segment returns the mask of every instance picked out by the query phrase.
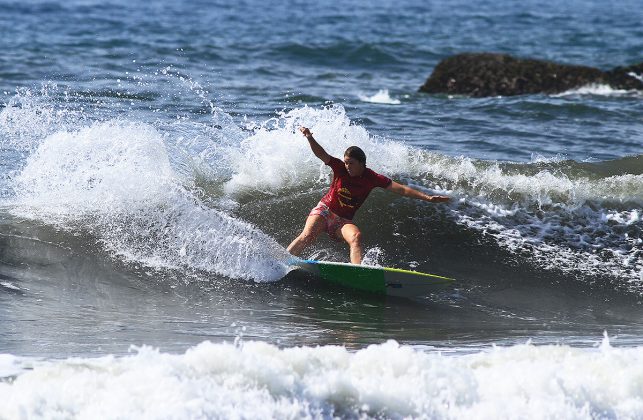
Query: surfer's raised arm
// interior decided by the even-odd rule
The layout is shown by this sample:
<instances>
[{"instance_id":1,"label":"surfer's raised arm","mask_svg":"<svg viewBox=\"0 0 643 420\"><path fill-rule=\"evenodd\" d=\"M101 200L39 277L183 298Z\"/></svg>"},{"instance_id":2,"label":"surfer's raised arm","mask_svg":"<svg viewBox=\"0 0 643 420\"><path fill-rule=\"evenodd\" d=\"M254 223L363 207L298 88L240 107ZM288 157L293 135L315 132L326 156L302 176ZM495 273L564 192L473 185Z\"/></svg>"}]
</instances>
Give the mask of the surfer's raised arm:
<instances>
[{"instance_id":1,"label":"surfer's raised arm","mask_svg":"<svg viewBox=\"0 0 643 420\"><path fill-rule=\"evenodd\" d=\"M312 134L310 130L306 127L301 127L299 129L302 133L307 139L312 150L315 155L327 165L330 160L331 156L324 150L322 146L317 143Z\"/></svg>"},{"instance_id":2,"label":"surfer's raised arm","mask_svg":"<svg viewBox=\"0 0 643 420\"><path fill-rule=\"evenodd\" d=\"M451 199L447 196L437 195L429 195L402 184L392 181L386 189L400 195L408 197L422 200L430 202L447 202Z\"/></svg>"}]
</instances>

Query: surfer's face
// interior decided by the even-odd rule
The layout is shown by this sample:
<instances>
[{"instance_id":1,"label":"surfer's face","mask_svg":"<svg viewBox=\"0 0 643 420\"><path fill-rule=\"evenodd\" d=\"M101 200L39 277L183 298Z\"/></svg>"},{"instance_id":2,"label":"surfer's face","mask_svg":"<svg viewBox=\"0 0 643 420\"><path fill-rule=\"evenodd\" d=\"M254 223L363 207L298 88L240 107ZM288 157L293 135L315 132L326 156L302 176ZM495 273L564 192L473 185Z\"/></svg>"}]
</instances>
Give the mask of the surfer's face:
<instances>
[{"instance_id":1,"label":"surfer's face","mask_svg":"<svg viewBox=\"0 0 643 420\"><path fill-rule=\"evenodd\" d=\"M353 158L344 155L344 163L347 171L350 176L361 176L365 168L365 164Z\"/></svg>"}]
</instances>

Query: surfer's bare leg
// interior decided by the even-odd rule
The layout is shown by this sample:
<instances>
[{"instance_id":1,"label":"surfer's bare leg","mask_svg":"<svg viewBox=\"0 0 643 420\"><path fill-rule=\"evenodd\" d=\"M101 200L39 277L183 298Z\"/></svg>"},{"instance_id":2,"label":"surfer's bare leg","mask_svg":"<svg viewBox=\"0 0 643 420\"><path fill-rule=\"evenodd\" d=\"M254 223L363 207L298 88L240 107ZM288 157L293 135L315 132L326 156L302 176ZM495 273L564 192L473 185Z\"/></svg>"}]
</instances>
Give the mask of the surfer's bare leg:
<instances>
[{"instance_id":1,"label":"surfer's bare leg","mask_svg":"<svg viewBox=\"0 0 643 420\"><path fill-rule=\"evenodd\" d=\"M318 215L310 215L307 219L303 230L300 235L291 242L287 249L287 251L293 255L298 256L303 250L305 248L314 242L320 234L324 231L326 222L322 216Z\"/></svg>"},{"instance_id":2,"label":"surfer's bare leg","mask_svg":"<svg viewBox=\"0 0 643 420\"><path fill-rule=\"evenodd\" d=\"M361 237L361 233L358 227L352 223L343 225L339 230L338 228L337 236L342 237L348 244L350 248L350 257L351 263L356 264L361 264L363 252L362 245Z\"/></svg>"}]
</instances>

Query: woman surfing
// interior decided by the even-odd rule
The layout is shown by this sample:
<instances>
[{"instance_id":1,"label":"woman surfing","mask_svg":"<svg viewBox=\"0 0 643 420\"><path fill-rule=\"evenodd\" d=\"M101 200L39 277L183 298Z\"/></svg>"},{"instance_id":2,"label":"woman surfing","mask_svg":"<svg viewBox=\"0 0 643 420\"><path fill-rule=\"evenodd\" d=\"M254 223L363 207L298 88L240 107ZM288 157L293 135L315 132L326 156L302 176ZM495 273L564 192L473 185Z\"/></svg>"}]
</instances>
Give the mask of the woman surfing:
<instances>
[{"instance_id":1,"label":"woman surfing","mask_svg":"<svg viewBox=\"0 0 643 420\"><path fill-rule=\"evenodd\" d=\"M343 161L328 154L314 138L310 130L304 126L299 129L308 141L312 151L316 156L333 170L333 178L329 190L311 211L308 216L304 227L299 236L294 239L287 249L293 255L298 256L304 249L315 241L324 230L333 239L337 241L344 241L350 246L350 261L354 264L361 264L363 253L361 234L359 229L352 220L357 211L366 199L372 189L379 187L403 196L431 202L448 202L450 197L439 195L429 195L405 185L400 184L366 167L366 156L362 149L356 146L349 147L344 153Z\"/></svg>"}]
</instances>

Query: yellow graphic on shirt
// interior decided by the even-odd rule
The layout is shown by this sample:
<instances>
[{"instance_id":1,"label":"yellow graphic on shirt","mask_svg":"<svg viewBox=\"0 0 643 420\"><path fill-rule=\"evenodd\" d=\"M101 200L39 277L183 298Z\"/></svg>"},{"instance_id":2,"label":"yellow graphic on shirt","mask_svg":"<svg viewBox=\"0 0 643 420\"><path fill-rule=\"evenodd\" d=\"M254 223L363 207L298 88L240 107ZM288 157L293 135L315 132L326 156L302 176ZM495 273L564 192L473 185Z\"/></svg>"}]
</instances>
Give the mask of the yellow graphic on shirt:
<instances>
[{"instance_id":1,"label":"yellow graphic on shirt","mask_svg":"<svg viewBox=\"0 0 643 420\"><path fill-rule=\"evenodd\" d=\"M341 199L344 199L351 202L352 198L350 191L346 188L340 188L338 192L338 202L339 200L340 207L345 207L354 208L354 206L346 203Z\"/></svg>"}]
</instances>

